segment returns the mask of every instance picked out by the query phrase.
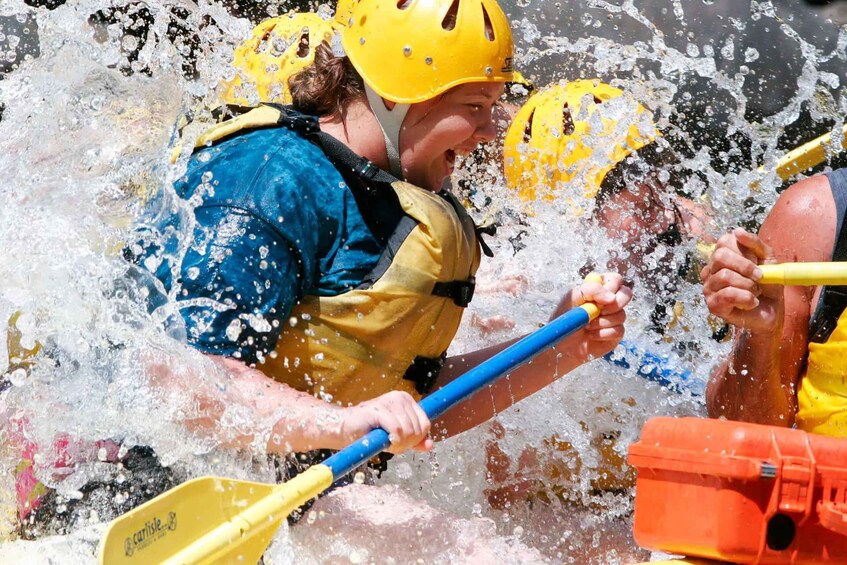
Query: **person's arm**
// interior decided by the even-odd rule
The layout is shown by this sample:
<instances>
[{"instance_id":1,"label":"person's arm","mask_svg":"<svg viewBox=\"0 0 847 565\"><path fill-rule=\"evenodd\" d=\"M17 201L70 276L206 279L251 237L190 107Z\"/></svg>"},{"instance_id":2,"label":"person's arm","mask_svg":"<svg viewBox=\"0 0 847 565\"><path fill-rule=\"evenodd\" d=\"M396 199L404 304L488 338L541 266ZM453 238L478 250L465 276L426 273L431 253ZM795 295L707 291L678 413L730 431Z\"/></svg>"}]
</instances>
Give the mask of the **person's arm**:
<instances>
[{"instance_id":1,"label":"person's arm","mask_svg":"<svg viewBox=\"0 0 847 565\"><path fill-rule=\"evenodd\" d=\"M762 263L831 260L836 221L834 204L826 177L820 176L805 180L789 188L779 198L756 236L739 228L721 238L708 264L703 270L704 294L710 311L736 327L736 337L730 357L715 370L707 386L707 408L710 416L790 427L794 422L798 381L805 364L808 347L808 326L816 288L757 284L760 273L755 266Z\"/></svg>"},{"instance_id":2,"label":"person's arm","mask_svg":"<svg viewBox=\"0 0 847 565\"><path fill-rule=\"evenodd\" d=\"M216 443L225 447L248 448L260 441L269 453L287 453L321 449L341 449L377 427L385 428L392 440L391 452L400 453L408 449L426 451L432 448L432 440L428 438L429 420L410 395L399 391L391 392L351 407L344 407L329 403L269 378L263 373L231 358L209 355L213 367L193 366L176 367L168 356L157 357L150 354L145 360L146 373L155 387L166 392L183 419L183 423L193 432L212 438Z\"/></svg>"},{"instance_id":3,"label":"person's arm","mask_svg":"<svg viewBox=\"0 0 847 565\"><path fill-rule=\"evenodd\" d=\"M452 436L481 424L521 400L540 390L585 362L602 356L615 348L624 335L625 307L631 298L630 288L622 286L622 279L618 274L606 273L603 285L596 283L585 283L567 293L550 319L591 300L601 307L601 315L582 329L553 347L539 354L533 359L451 409L434 422L439 438ZM515 340L473 352L449 358L436 383L436 389L443 386L512 344Z\"/></svg>"}]
</instances>

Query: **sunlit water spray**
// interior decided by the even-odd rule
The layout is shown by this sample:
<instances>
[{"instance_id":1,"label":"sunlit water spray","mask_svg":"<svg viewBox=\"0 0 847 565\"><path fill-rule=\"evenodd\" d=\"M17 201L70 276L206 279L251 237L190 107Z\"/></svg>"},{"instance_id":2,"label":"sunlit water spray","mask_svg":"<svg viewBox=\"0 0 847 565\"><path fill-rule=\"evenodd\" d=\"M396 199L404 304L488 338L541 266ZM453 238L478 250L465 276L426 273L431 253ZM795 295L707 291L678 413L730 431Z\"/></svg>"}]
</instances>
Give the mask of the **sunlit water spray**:
<instances>
[{"instance_id":1,"label":"sunlit water spray","mask_svg":"<svg viewBox=\"0 0 847 565\"><path fill-rule=\"evenodd\" d=\"M13 531L15 497L12 477L19 462L20 428L26 440L45 447L66 436L78 447L77 472L59 481L50 448L34 462L37 476L72 499L88 480L105 478L115 469L91 443L111 437L121 449L148 445L183 477L208 474L273 481L264 451L270 422L256 422L251 415L229 406L220 425L221 433L253 435L253 452L235 452L188 431L181 422L204 414L178 391L162 389L149 367L162 362L186 378L203 378L212 391L227 381L203 356L172 339L162 327L163 314L148 315L142 292L128 280L120 251L140 217L145 194L167 191L184 169L187 149L174 166L168 161L185 117L209 123L220 78L233 75L227 63L234 47L253 27L218 4L173 2L131 6L91 0L47 10L4 1L0 16L16 20L17 41L5 36L6 46L30 42L37 29L40 57L22 57L0 83L0 100L5 108L0 123L0 325L21 311L16 325L23 349L43 348L36 364L11 371L2 401L4 429L0 492L4 532ZM536 561L610 563L638 555L628 533L633 490L615 476L627 468L609 467L608 457L621 459L647 417L660 414L702 414L701 397L672 393L601 360L579 370L485 426L439 445L432 455L397 458L377 491L364 486L326 498L295 530L283 531L269 557L287 563L294 554L313 561L387 562ZM725 19L739 35L712 40L698 25L700 15L718 11L710 2L616 3L594 0L571 6L537 1L507 6L516 17L517 63L542 85L564 78L597 76L611 81L653 111L658 127L681 145L687 166L702 173L685 190L714 207L714 231L760 219L776 198L777 177L756 172L758 164L772 165L799 129L840 131L846 103L840 93L847 36L830 24L829 35L804 36L793 18L769 2L752 2ZM579 269L590 262L601 266L619 247L562 199L524 203L506 190L495 162L458 171L477 182L467 201L502 224L491 244L497 255L481 267L480 285L452 353L467 351L526 333L546 321L562 293L580 281ZM678 282L679 317L660 340L647 327L657 298L636 281L636 301L629 310L628 339L653 352L677 356L673 343L690 344L680 358L700 387L728 345L713 341L699 287L693 279ZM764 93L749 90L768 70L756 66L766 47L745 41L742 30L763 23L793 46L792 76L779 86L788 93L780 107L755 114ZM7 542L0 556L35 550L45 561L70 556L87 563L108 510L76 518L70 535L29 544ZM526 495L492 510L486 459L495 456L529 488ZM681 261L695 250L694 243L656 251L653 260ZM504 328L482 333L478 322L505 315ZM203 126L183 129L186 148ZM579 202L579 186L571 186L563 195ZM90 15L119 7L111 20ZM613 483L614 490L597 490L599 483ZM708 95L723 103L702 105ZM408 539L391 535L413 530Z\"/></svg>"}]
</instances>

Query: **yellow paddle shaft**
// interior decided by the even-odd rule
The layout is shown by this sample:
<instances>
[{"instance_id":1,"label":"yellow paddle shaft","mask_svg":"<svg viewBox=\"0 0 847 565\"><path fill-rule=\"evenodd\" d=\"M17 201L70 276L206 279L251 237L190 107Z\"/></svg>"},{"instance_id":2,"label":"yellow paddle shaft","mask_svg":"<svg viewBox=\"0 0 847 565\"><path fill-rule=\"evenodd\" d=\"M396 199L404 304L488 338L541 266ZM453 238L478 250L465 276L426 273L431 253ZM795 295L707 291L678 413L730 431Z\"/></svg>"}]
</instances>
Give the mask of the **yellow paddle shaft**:
<instances>
[{"instance_id":1,"label":"yellow paddle shaft","mask_svg":"<svg viewBox=\"0 0 847 565\"><path fill-rule=\"evenodd\" d=\"M588 313L588 315L590 320L594 320L599 316L600 310L598 306L592 302L588 302L579 306ZM585 282L594 282L602 285L604 281L601 274L594 272L590 272L585 278Z\"/></svg>"},{"instance_id":2,"label":"yellow paddle shaft","mask_svg":"<svg viewBox=\"0 0 847 565\"><path fill-rule=\"evenodd\" d=\"M758 266L764 275L758 282L762 284L772 284L806 286L829 285L847 285L847 262L800 262L798 263L764 264Z\"/></svg>"},{"instance_id":3,"label":"yellow paddle shaft","mask_svg":"<svg viewBox=\"0 0 847 565\"><path fill-rule=\"evenodd\" d=\"M847 262L794 262L796 263L762 264L758 266L764 275L758 282L762 284L776 284L792 286L847 285ZM715 244L698 244L697 248L707 261L715 247Z\"/></svg>"},{"instance_id":4,"label":"yellow paddle shaft","mask_svg":"<svg viewBox=\"0 0 847 565\"><path fill-rule=\"evenodd\" d=\"M590 320L594 320L599 316L600 310L596 304L590 302L579 306L583 308L588 314Z\"/></svg>"},{"instance_id":5,"label":"yellow paddle shaft","mask_svg":"<svg viewBox=\"0 0 847 565\"><path fill-rule=\"evenodd\" d=\"M827 147L831 145L831 136L829 132L819 137L802 145L787 153L777 161L776 172L782 180L786 180L799 173L809 169L825 161ZM847 149L847 125L844 125L842 132L843 137L842 144L843 149Z\"/></svg>"}]
</instances>

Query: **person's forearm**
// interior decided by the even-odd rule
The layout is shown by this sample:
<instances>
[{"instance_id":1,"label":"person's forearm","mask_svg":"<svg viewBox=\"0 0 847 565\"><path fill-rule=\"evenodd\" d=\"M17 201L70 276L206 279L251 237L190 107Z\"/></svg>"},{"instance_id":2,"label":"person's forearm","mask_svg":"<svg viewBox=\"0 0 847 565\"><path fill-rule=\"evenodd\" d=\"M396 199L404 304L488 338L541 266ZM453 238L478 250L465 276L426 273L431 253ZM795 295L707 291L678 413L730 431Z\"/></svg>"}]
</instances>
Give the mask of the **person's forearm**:
<instances>
[{"instance_id":1,"label":"person's forearm","mask_svg":"<svg viewBox=\"0 0 847 565\"><path fill-rule=\"evenodd\" d=\"M184 424L193 431L211 437L222 446L239 448L264 447L265 437L267 452L284 453L298 452L321 448L337 449L343 447L348 439L345 435L341 414L344 409L278 382L236 360L212 355L208 356L221 370L210 371L202 366L176 369L165 359L149 359L147 365L152 379L164 388L174 390L177 398L181 397L188 405L179 411L184 414Z\"/></svg>"},{"instance_id":2,"label":"person's forearm","mask_svg":"<svg viewBox=\"0 0 847 565\"><path fill-rule=\"evenodd\" d=\"M707 386L707 408L710 416L757 423L784 426L793 426L795 409L792 391L786 390L781 368L781 341L782 327L769 331L752 332L741 329L730 357L713 374Z\"/></svg>"},{"instance_id":3,"label":"person's forearm","mask_svg":"<svg viewBox=\"0 0 847 565\"><path fill-rule=\"evenodd\" d=\"M259 371L242 366L244 373L234 372L230 374L234 386L239 389L238 394L253 410L259 425L258 434L263 434L269 425L271 427L267 446L268 452L281 453L301 452L316 449L339 449L344 447L343 431L342 408L270 379ZM245 438L252 442L255 438ZM248 371L256 374L247 375Z\"/></svg>"},{"instance_id":4,"label":"person's forearm","mask_svg":"<svg viewBox=\"0 0 847 565\"><path fill-rule=\"evenodd\" d=\"M438 439L455 435L472 428L490 419L495 415L550 384L586 361L583 355L578 352L583 338L573 335L556 346L548 349L536 356L533 360L518 367L507 376L503 376L493 384L484 388L463 402L459 403L433 422L433 428ZM512 344L516 340L464 355L449 358L437 382L437 387L443 386Z\"/></svg>"}]
</instances>

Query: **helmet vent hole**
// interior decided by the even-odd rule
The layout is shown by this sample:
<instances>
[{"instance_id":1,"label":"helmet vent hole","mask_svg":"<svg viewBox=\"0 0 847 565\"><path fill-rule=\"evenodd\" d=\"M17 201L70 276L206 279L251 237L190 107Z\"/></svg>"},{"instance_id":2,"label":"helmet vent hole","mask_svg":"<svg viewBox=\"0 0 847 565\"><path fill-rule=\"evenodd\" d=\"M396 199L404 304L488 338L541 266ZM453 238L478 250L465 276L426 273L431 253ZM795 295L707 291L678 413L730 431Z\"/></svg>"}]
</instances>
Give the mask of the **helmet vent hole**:
<instances>
[{"instance_id":1,"label":"helmet vent hole","mask_svg":"<svg viewBox=\"0 0 847 565\"><path fill-rule=\"evenodd\" d=\"M488 12L483 4L482 8L484 20L485 34L487 39L492 42L495 40L494 29L492 24Z\"/></svg>"},{"instance_id":2,"label":"helmet vent hole","mask_svg":"<svg viewBox=\"0 0 847 565\"><path fill-rule=\"evenodd\" d=\"M563 135L572 135L575 130L575 125L572 117L572 113L567 103L564 104L563 111L563 120L562 124L563 128Z\"/></svg>"},{"instance_id":3,"label":"helmet vent hole","mask_svg":"<svg viewBox=\"0 0 847 565\"><path fill-rule=\"evenodd\" d=\"M256 45L254 49L254 53L258 54L273 47L272 40L271 36L274 28L270 27L262 36L259 41Z\"/></svg>"},{"instance_id":4,"label":"helmet vent hole","mask_svg":"<svg viewBox=\"0 0 847 565\"><path fill-rule=\"evenodd\" d=\"M451 31L455 28L457 21L457 17L459 6L460 0L453 0L452 4L446 13L441 23L442 27L445 31Z\"/></svg>"},{"instance_id":5,"label":"helmet vent hole","mask_svg":"<svg viewBox=\"0 0 847 565\"><path fill-rule=\"evenodd\" d=\"M595 95L593 98L595 104L600 104L604 101L603 100L599 98Z\"/></svg>"},{"instance_id":6,"label":"helmet vent hole","mask_svg":"<svg viewBox=\"0 0 847 565\"><path fill-rule=\"evenodd\" d=\"M531 139L532 135L532 128L534 117L534 109L528 118L524 129L523 136L523 143L529 143Z\"/></svg>"},{"instance_id":7,"label":"helmet vent hole","mask_svg":"<svg viewBox=\"0 0 847 565\"><path fill-rule=\"evenodd\" d=\"M413 0L398 0L397 3L397 8L401 10L405 10L406 9L412 4Z\"/></svg>"},{"instance_id":8,"label":"helmet vent hole","mask_svg":"<svg viewBox=\"0 0 847 565\"><path fill-rule=\"evenodd\" d=\"M297 57L302 59L308 57L310 53L310 31L306 27L301 34L298 42L297 51Z\"/></svg>"}]
</instances>

